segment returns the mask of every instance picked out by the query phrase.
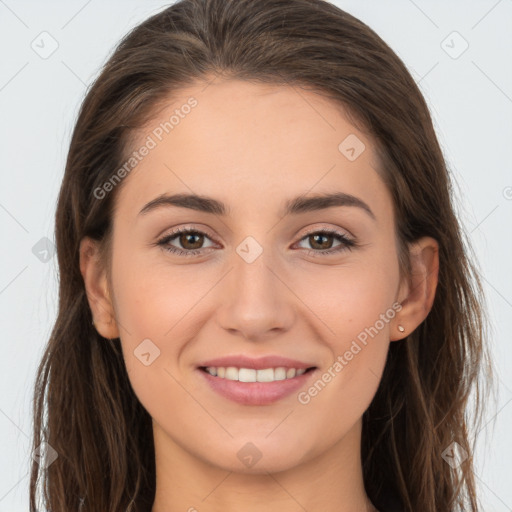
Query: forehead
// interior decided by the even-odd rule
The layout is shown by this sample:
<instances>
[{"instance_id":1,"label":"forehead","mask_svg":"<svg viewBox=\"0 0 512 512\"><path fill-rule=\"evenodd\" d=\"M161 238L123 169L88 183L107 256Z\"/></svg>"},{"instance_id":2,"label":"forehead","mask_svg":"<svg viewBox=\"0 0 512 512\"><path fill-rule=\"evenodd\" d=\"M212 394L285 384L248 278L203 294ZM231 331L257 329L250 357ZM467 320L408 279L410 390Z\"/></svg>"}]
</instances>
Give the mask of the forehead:
<instances>
[{"instance_id":1,"label":"forehead","mask_svg":"<svg viewBox=\"0 0 512 512\"><path fill-rule=\"evenodd\" d=\"M177 91L169 101L161 105L154 118L138 131L131 150L136 151L145 144L152 147L128 176L118 199L120 208L139 206L160 194L177 192L201 194L216 197L234 207L229 210L244 214L246 209L281 206L283 199L305 193L341 191L356 195L375 205L375 209L389 207L390 198L380 177L372 140L349 122L341 106L324 97L296 86L259 84L238 80L216 80L209 84L198 84Z\"/></svg>"}]
</instances>

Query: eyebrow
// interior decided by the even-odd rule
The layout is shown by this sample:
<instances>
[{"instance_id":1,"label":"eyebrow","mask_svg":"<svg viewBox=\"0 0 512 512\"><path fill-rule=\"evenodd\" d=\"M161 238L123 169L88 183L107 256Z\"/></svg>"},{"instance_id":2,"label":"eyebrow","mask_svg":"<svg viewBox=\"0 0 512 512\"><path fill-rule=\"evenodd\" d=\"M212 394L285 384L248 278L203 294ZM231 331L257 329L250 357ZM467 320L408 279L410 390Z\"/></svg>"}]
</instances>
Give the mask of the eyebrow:
<instances>
[{"instance_id":1,"label":"eyebrow","mask_svg":"<svg viewBox=\"0 0 512 512\"><path fill-rule=\"evenodd\" d=\"M356 207L361 209L367 213L373 220L377 219L368 205L361 199L353 195L341 192L335 192L308 196L300 196L287 200L284 205L282 216L297 214L321 210L333 207ZM192 194L177 194L171 195L163 194L148 202L141 210L138 215L144 215L158 208L165 207L177 207L190 209L206 213L223 216L228 215L230 210L223 202L207 196Z\"/></svg>"}]
</instances>

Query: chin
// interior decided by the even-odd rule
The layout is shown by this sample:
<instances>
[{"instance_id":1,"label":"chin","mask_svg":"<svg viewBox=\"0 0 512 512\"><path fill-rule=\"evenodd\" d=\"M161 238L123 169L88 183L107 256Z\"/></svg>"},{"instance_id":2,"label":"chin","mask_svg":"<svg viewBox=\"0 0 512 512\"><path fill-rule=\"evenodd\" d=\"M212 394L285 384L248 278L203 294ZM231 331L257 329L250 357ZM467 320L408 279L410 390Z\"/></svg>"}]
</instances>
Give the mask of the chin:
<instances>
[{"instance_id":1,"label":"chin","mask_svg":"<svg viewBox=\"0 0 512 512\"><path fill-rule=\"evenodd\" d=\"M263 436L259 437L246 438L242 441L233 440L229 447L221 448L217 458L209 453L207 459L209 463L227 471L246 474L260 474L275 473L291 469L304 462L305 454L304 440L299 441L294 435L289 437L290 443L283 443L281 439L277 437L272 440Z\"/></svg>"}]
</instances>

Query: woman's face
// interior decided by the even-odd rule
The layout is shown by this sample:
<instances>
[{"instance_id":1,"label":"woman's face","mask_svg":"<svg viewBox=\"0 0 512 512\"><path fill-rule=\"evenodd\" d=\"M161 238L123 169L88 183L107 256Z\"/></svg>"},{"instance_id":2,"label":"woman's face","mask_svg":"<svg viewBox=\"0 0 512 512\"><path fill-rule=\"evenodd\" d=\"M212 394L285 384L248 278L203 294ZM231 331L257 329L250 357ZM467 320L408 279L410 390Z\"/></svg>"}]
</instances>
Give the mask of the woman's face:
<instances>
[{"instance_id":1,"label":"woman's face","mask_svg":"<svg viewBox=\"0 0 512 512\"><path fill-rule=\"evenodd\" d=\"M376 169L377 163L371 141L355 128L329 100L302 89L217 80L208 86L200 85L183 89L140 134L132 149L138 152L136 167L124 178L114 218L111 291L115 318L130 380L137 397L154 420L155 435L171 450L183 450L207 463L233 471L280 471L308 461L345 441L346 454L358 452L360 420L377 390L391 339L402 337L398 331L400 302L405 297L400 281L391 197ZM214 376L202 369L210 361L215 366L242 368ZM182 199L181 205L155 199L177 195L202 197ZM227 377L261 381L279 379L272 382L236 382ZM314 369L298 375L289 368ZM230 357L247 359L236 361L212 361ZM285 358L290 361L260 360L264 358ZM175 235L177 229L194 233ZM323 201L314 198L338 194Z\"/></svg>"}]
</instances>

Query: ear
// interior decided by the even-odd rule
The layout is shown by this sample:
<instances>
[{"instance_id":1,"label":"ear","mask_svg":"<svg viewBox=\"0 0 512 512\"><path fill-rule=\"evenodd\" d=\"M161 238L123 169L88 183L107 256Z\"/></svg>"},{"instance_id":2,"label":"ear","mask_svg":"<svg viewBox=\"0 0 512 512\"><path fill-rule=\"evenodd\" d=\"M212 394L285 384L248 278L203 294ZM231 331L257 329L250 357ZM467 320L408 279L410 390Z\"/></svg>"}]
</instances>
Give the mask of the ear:
<instances>
[{"instance_id":1,"label":"ear","mask_svg":"<svg viewBox=\"0 0 512 512\"><path fill-rule=\"evenodd\" d=\"M119 337L119 331L116 321L105 269L100 259L99 243L89 237L84 237L80 243L80 270L83 278L88 300L91 310L95 327L99 334L105 338L112 339Z\"/></svg>"},{"instance_id":2,"label":"ear","mask_svg":"<svg viewBox=\"0 0 512 512\"><path fill-rule=\"evenodd\" d=\"M439 259L439 249L437 241L430 237L422 237L409 246L409 255L411 266L411 273L405 279L400 288L398 299L402 307L393 320L390 341L396 341L404 338L413 332L429 314L433 304L438 281ZM398 325L404 327L404 332L400 332Z\"/></svg>"}]
</instances>

